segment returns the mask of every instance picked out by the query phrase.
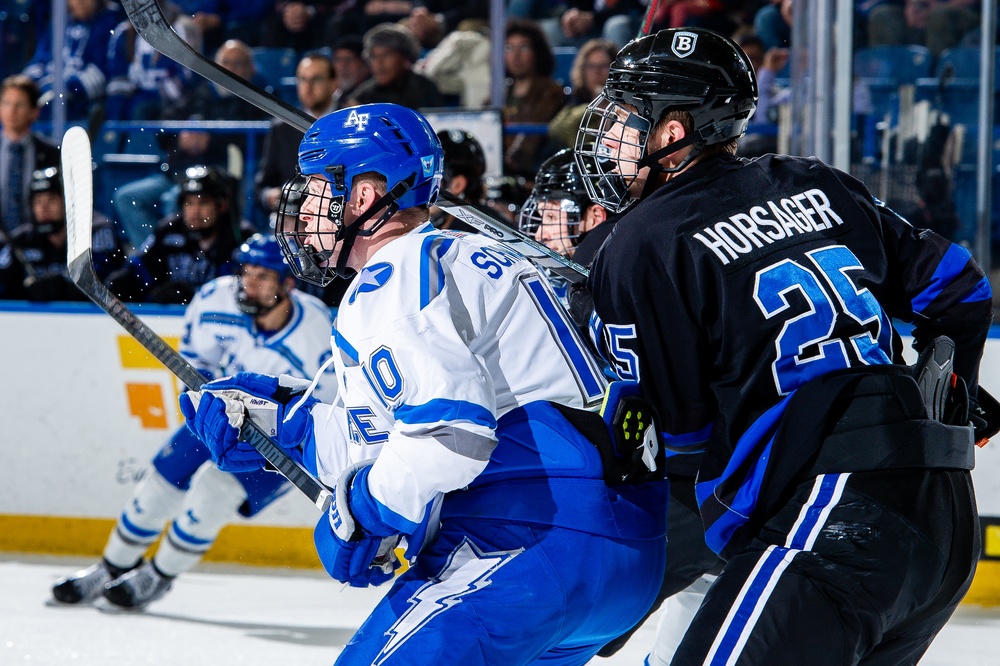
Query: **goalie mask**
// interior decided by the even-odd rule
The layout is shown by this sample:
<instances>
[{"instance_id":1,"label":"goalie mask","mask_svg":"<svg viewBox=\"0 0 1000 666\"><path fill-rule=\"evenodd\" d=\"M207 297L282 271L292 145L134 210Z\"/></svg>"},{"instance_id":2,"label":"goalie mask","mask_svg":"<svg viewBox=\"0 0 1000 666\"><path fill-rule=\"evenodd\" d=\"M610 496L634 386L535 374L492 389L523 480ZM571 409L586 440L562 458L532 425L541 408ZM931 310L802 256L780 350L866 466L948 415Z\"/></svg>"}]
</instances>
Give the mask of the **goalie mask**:
<instances>
[{"instance_id":1,"label":"goalie mask","mask_svg":"<svg viewBox=\"0 0 1000 666\"><path fill-rule=\"evenodd\" d=\"M664 29L655 34L632 41L620 51L612 64L604 90L588 107L581 121L575 144L576 159L585 176L586 187L591 199L613 212L622 212L638 201L638 195L630 190L645 166L655 171L679 172L707 146L724 143L742 136L756 107L757 85L752 66L746 54L731 40L702 28ZM691 115L694 127L686 137L650 154L646 151L649 135L667 112L681 109ZM667 170L658 163L661 159L687 146L693 148L679 166Z\"/></svg>"},{"instance_id":2,"label":"goalie mask","mask_svg":"<svg viewBox=\"0 0 1000 666\"><path fill-rule=\"evenodd\" d=\"M271 311L288 297L288 291L283 283L291 274L289 267L284 261L279 244L273 236L257 233L246 240L236 252L235 259L241 266L236 295L237 305L241 311L253 317L259 316ZM278 285L272 294L262 295L261 290L254 288L250 294L245 284L248 278L259 280L272 277L259 270L255 272L248 266L272 272L276 275Z\"/></svg>"},{"instance_id":3,"label":"goalie mask","mask_svg":"<svg viewBox=\"0 0 1000 666\"><path fill-rule=\"evenodd\" d=\"M580 238L582 218L592 203L588 195L580 169L576 163L572 149L565 149L546 160L540 167L535 179L532 193L522 207L518 221L518 227L524 233L564 256L571 257Z\"/></svg>"},{"instance_id":4,"label":"goalie mask","mask_svg":"<svg viewBox=\"0 0 1000 666\"><path fill-rule=\"evenodd\" d=\"M443 153L440 141L427 121L415 111L395 104L368 104L335 111L316 121L306 133L299 147L298 175L284 185L278 208L276 231L283 255L296 277L324 287L337 276L349 277L348 259L357 236L372 236L398 210L431 205L437 198L443 174ZM346 208L351 199L355 177L373 174L385 179L386 194L378 199L358 219L346 220Z\"/></svg>"}]
</instances>

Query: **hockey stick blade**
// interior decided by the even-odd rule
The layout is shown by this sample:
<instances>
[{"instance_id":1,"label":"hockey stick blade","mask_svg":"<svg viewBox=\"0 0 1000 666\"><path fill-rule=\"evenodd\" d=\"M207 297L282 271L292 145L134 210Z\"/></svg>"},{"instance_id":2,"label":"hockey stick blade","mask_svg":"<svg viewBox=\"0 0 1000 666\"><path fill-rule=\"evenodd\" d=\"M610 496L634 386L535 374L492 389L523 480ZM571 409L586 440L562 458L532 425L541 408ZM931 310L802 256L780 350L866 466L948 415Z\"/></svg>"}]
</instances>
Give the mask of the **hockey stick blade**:
<instances>
[{"instance_id":1,"label":"hockey stick blade","mask_svg":"<svg viewBox=\"0 0 1000 666\"><path fill-rule=\"evenodd\" d=\"M304 132L316 120L300 109L294 107L230 72L191 48L171 27L156 0L122 0L122 4L129 19L138 32L154 49L254 105L267 113ZM586 270L545 247L519 231L508 227L487 212L477 209L469 203L442 193L442 200L437 205L485 234L516 246L531 261L574 283L583 282L587 276ZM523 248L532 248L527 253Z\"/></svg>"},{"instance_id":2,"label":"hockey stick blade","mask_svg":"<svg viewBox=\"0 0 1000 666\"><path fill-rule=\"evenodd\" d=\"M71 278L78 288L114 319L137 341L190 389L197 390L205 383L205 379L193 366L136 316L100 281L93 269L92 254L93 192L91 147L86 131L81 127L71 127L63 138L61 153L67 224L67 267ZM256 424L245 418L240 433L242 439L252 445L272 465L311 500L320 510L327 511L332 498L330 491L272 441Z\"/></svg>"},{"instance_id":3,"label":"hockey stick blade","mask_svg":"<svg viewBox=\"0 0 1000 666\"><path fill-rule=\"evenodd\" d=\"M175 32L167 20L156 0L122 0L122 5L130 21L138 33L153 48L177 62L299 130L305 132L315 120L304 111L289 104L230 72L196 51Z\"/></svg>"},{"instance_id":4,"label":"hockey stick blade","mask_svg":"<svg viewBox=\"0 0 1000 666\"><path fill-rule=\"evenodd\" d=\"M589 275L588 269L564 257L520 231L512 228L484 208L465 201L442 189L435 205L484 234L503 242L519 252L535 264L573 283L581 283L586 281Z\"/></svg>"}]
</instances>

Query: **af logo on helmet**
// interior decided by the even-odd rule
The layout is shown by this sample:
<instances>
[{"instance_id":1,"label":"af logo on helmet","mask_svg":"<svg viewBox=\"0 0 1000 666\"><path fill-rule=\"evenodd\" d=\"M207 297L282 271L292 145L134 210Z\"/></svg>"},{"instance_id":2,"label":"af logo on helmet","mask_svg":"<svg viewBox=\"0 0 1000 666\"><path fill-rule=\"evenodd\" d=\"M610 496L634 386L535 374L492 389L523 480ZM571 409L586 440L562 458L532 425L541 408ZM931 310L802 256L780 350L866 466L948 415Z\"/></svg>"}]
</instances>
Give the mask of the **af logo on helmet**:
<instances>
[{"instance_id":1,"label":"af logo on helmet","mask_svg":"<svg viewBox=\"0 0 1000 666\"><path fill-rule=\"evenodd\" d=\"M682 31L674 34L671 46L671 50L677 57L682 58L689 56L694 52L698 39L698 35L692 32Z\"/></svg>"},{"instance_id":2,"label":"af logo on helmet","mask_svg":"<svg viewBox=\"0 0 1000 666\"><path fill-rule=\"evenodd\" d=\"M358 131L364 131L364 130L368 123L370 118L370 113L359 113L355 110L351 110L351 111L344 123L343 127L353 127Z\"/></svg>"}]
</instances>

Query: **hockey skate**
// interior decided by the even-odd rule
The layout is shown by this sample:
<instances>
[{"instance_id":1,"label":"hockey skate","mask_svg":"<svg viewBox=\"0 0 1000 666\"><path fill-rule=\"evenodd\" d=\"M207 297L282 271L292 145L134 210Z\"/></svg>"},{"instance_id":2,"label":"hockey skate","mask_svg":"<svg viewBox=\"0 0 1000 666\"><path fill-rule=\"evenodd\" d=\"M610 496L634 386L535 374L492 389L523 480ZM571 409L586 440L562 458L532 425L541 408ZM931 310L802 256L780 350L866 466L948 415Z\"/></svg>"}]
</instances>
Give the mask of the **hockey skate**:
<instances>
[{"instance_id":1,"label":"hockey skate","mask_svg":"<svg viewBox=\"0 0 1000 666\"><path fill-rule=\"evenodd\" d=\"M161 574L150 561L145 561L139 566L104 585L103 596L111 603L122 608L139 609L160 598L170 589L174 577Z\"/></svg>"},{"instance_id":2,"label":"hockey skate","mask_svg":"<svg viewBox=\"0 0 1000 666\"><path fill-rule=\"evenodd\" d=\"M111 567L105 560L101 561L85 569L60 579L52 588L53 596L57 601L68 604L85 604L93 601L100 597L106 584L127 571Z\"/></svg>"}]
</instances>

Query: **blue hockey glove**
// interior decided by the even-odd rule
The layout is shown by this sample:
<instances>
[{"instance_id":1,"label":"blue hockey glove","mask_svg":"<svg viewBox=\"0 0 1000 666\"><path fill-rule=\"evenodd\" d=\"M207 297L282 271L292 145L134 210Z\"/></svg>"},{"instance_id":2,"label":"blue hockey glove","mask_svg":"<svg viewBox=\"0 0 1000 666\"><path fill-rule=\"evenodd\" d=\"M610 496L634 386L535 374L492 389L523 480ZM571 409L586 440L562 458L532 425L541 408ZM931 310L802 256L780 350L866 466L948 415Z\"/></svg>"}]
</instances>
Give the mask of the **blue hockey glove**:
<instances>
[{"instance_id":1,"label":"blue hockey glove","mask_svg":"<svg viewBox=\"0 0 1000 666\"><path fill-rule=\"evenodd\" d=\"M201 391L190 391L180 395L180 407L190 430L205 443L219 468L228 472L243 472L263 469L265 461L252 445L239 440L239 431L246 415L280 446L301 463L301 444L312 431L312 419L309 409L318 401L310 397L292 413L292 406L296 404L308 382L285 376L278 377L242 372L234 376L214 381L204 385Z\"/></svg>"},{"instance_id":2,"label":"blue hockey glove","mask_svg":"<svg viewBox=\"0 0 1000 666\"><path fill-rule=\"evenodd\" d=\"M347 583L354 587L377 586L393 578L394 572L400 565L394 550L401 536L369 513L366 507L374 503L368 490L367 476L373 461L366 461L350 466L339 478L328 514L321 517L314 531L314 539L318 555L328 573L336 580Z\"/></svg>"}]
</instances>

